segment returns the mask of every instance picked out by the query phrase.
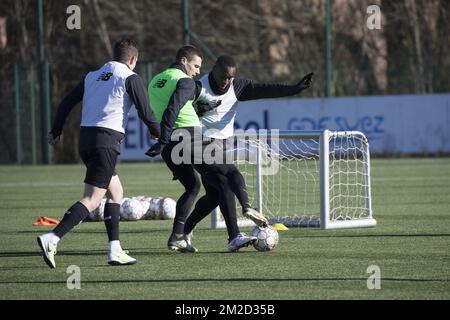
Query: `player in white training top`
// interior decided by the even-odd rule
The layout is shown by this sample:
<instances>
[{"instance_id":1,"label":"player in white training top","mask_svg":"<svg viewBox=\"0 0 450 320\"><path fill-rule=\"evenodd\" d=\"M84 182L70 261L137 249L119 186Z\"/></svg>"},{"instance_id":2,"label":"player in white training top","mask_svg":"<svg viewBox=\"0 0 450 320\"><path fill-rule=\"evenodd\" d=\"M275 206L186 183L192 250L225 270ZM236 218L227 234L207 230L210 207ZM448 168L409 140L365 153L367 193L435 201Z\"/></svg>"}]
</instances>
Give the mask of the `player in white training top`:
<instances>
[{"instance_id":1,"label":"player in white training top","mask_svg":"<svg viewBox=\"0 0 450 320\"><path fill-rule=\"evenodd\" d=\"M235 78L236 72L236 64L230 56L219 56L211 72L201 78L197 83L197 97L194 103L195 108L203 128L203 133L221 147L225 152L229 142L228 138L232 137L234 132L234 121L238 102L251 100L291 96L297 94L311 86L313 82L313 73L306 74L297 84L291 85L255 83L251 80ZM228 179L229 186L238 199L243 209L243 215L251 219L258 225L266 226L268 222L265 217L250 206L244 178L235 165L231 163L218 164L221 173ZM217 198L207 195L198 200L193 211L186 222L185 233L190 234L197 224L217 206Z\"/></svg>"},{"instance_id":2,"label":"player in white training top","mask_svg":"<svg viewBox=\"0 0 450 320\"><path fill-rule=\"evenodd\" d=\"M152 136L159 137L160 133L160 127L154 116L149 104L149 100L145 86L141 78L133 70L136 65L138 57L138 49L136 44L133 40L125 39L116 43L114 49L114 60L106 63L100 69L88 73L82 81L63 99L58 108L51 131L48 137L48 143L54 146L59 140L66 119L70 112L78 102L82 101L82 117L80 127L79 152L86 167L85 185L83 198L71 206L66 212L62 220L52 232L40 236L36 239L42 251L44 260L51 269L56 267L54 258L58 242L63 236L86 218L88 214L99 206L102 198L106 195L107 201L104 210L104 217L109 243L108 264L113 265L127 265L137 263L135 259L122 250L119 238L120 205L123 195L122 185L115 171L116 162L120 151L120 145L123 140L129 111L132 106L136 107L139 117L147 126Z\"/></svg>"}]
</instances>

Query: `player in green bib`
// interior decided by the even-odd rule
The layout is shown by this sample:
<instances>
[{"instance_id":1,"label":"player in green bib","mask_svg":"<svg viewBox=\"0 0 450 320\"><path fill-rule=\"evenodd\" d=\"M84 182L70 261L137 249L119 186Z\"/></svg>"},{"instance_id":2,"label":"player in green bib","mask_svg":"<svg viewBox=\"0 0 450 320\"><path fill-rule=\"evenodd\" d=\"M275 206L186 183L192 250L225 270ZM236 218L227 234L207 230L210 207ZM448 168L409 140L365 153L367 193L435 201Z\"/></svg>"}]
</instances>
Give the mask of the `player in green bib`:
<instances>
[{"instance_id":1,"label":"player in green bib","mask_svg":"<svg viewBox=\"0 0 450 320\"><path fill-rule=\"evenodd\" d=\"M168 241L168 250L193 253L198 250L191 245L192 232L185 235L185 223L200 188L200 182L195 170L201 174L206 193L217 195L220 207L226 222L230 241L236 244L232 252L255 241L256 237L246 235L238 231L236 209L234 205L234 195L229 186L227 178L221 173L217 164L206 163L203 158L203 148L208 142L203 141L201 125L193 105L197 87L193 77L199 74L202 61L201 54L194 46L184 46L177 52L176 62L167 69L154 77L149 85L149 93L150 101L156 117L160 121L161 133L159 141L151 147L146 154L152 157L160 153L162 157L173 174L175 180L179 180L186 190L177 201L176 211L172 233ZM177 140L179 136L183 137L182 144ZM179 148L186 145L190 148Z\"/></svg>"},{"instance_id":2,"label":"player in green bib","mask_svg":"<svg viewBox=\"0 0 450 320\"><path fill-rule=\"evenodd\" d=\"M177 201L176 212L172 233L168 241L169 250L185 252L196 252L195 248L189 245L184 234L184 224L200 189L200 180L194 169L192 163L174 163L171 154L178 141L171 141L172 133L175 137L178 132L188 132L193 139L196 135L201 137L201 126L197 115L192 105L195 95L196 85L193 77L199 75L202 62L202 54L200 50L192 46L184 46L178 50L175 62L167 69L155 76L151 81L148 88L150 100L155 115L161 126L161 135L158 142L152 146L146 154L152 157L160 153L163 159L173 174L175 180L179 180L186 190Z\"/></svg>"},{"instance_id":3,"label":"player in green bib","mask_svg":"<svg viewBox=\"0 0 450 320\"><path fill-rule=\"evenodd\" d=\"M200 123L198 117L192 104L194 100L189 98L189 95L196 89L192 87L193 79L186 74L187 70L185 71L181 69L175 64L153 78L149 86L149 92L150 100L155 109L155 114L160 123L164 117L164 113L169 109L170 113L167 111L165 120L171 123L173 122L172 127L174 129L186 127L199 127ZM173 115L178 111L178 117L174 119ZM168 143L168 141L160 140L160 143ZM183 104L182 102L187 99L190 99ZM168 132L172 130L167 130Z\"/></svg>"}]
</instances>

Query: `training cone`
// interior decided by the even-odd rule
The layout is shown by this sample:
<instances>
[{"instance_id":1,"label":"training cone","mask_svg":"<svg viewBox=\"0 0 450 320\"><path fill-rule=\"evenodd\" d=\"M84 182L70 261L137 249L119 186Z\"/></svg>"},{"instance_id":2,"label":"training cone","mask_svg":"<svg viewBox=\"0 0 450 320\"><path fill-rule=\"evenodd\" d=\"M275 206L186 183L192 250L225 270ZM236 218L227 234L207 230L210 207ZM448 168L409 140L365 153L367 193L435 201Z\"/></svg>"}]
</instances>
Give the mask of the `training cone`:
<instances>
[{"instance_id":1,"label":"training cone","mask_svg":"<svg viewBox=\"0 0 450 320\"><path fill-rule=\"evenodd\" d=\"M42 216L38 218L37 221L32 224L34 226L54 226L58 225L60 221L58 220L46 217L42 217Z\"/></svg>"},{"instance_id":2,"label":"training cone","mask_svg":"<svg viewBox=\"0 0 450 320\"><path fill-rule=\"evenodd\" d=\"M274 226L273 227L278 231L290 230L283 224L281 223L276 223L272 225Z\"/></svg>"}]
</instances>

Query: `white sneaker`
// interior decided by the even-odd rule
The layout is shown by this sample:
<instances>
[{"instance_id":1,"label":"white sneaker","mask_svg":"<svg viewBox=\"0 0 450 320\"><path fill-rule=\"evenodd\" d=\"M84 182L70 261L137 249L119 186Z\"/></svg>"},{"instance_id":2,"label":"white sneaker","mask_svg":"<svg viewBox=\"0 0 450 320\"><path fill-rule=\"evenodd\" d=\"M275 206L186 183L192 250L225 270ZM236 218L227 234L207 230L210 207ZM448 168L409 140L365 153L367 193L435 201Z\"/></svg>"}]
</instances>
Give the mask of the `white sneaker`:
<instances>
[{"instance_id":1,"label":"white sneaker","mask_svg":"<svg viewBox=\"0 0 450 320\"><path fill-rule=\"evenodd\" d=\"M50 241L50 237L47 233L46 235L42 235L37 237L37 241L43 253L43 258L47 265L51 268L56 268L56 264L54 258L57 252L57 244Z\"/></svg>"},{"instance_id":2,"label":"white sneaker","mask_svg":"<svg viewBox=\"0 0 450 320\"><path fill-rule=\"evenodd\" d=\"M262 215L261 213L256 210L252 208L248 208L243 213L244 216L252 220L257 226L262 227L266 227L268 226L268 222L267 218Z\"/></svg>"},{"instance_id":3,"label":"white sneaker","mask_svg":"<svg viewBox=\"0 0 450 320\"><path fill-rule=\"evenodd\" d=\"M248 236L244 233L240 233L233 239L228 243L228 251L230 252L234 252L239 250L240 248L245 247L249 245L254 243L257 239L256 237L252 236Z\"/></svg>"},{"instance_id":4,"label":"white sneaker","mask_svg":"<svg viewBox=\"0 0 450 320\"><path fill-rule=\"evenodd\" d=\"M108 264L111 265L132 265L137 263L137 260L128 255L125 251L120 251L116 253L114 253L110 252L108 256Z\"/></svg>"}]
</instances>

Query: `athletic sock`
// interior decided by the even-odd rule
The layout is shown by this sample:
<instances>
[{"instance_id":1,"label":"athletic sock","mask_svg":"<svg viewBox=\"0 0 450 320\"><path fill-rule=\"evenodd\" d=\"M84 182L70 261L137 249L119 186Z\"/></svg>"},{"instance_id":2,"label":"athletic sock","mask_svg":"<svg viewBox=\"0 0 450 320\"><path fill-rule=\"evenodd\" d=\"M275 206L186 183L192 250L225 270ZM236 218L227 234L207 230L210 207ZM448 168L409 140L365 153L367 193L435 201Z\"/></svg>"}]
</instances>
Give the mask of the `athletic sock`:
<instances>
[{"instance_id":1,"label":"athletic sock","mask_svg":"<svg viewBox=\"0 0 450 320\"><path fill-rule=\"evenodd\" d=\"M106 228L108 236L108 240L111 242L112 241L119 240L119 232L120 210L120 204L116 203L107 203L105 204L104 213L104 221Z\"/></svg>"},{"instance_id":2,"label":"athletic sock","mask_svg":"<svg viewBox=\"0 0 450 320\"><path fill-rule=\"evenodd\" d=\"M56 244L60 241L60 237L59 237L53 232L51 232L44 235L44 236L48 238L50 243Z\"/></svg>"},{"instance_id":3,"label":"athletic sock","mask_svg":"<svg viewBox=\"0 0 450 320\"><path fill-rule=\"evenodd\" d=\"M196 225L208 215L216 208L218 204L218 200L212 196L207 191L207 194L199 199L195 205L195 208L189 216L184 226L184 234L188 234L194 229Z\"/></svg>"},{"instance_id":4,"label":"athletic sock","mask_svg":"<svg viewBox=\"0 0 450 320\"><path fill-rule=\"evenodd\" d=\"M185 223L184 221L177 219L175 219L173 225L172 235L173 234L182 234L184 233Z\"/></svg>"},{"instance_id":5,"label":"athletic sock","mask_svg":"<svg viewBox=\"0 0 450 320\"><path fill-rule=\"evenodd\" d=\"M227 177L229 180L229 184L231 189L236 196L244 212L250 208L251 208L247 190L246 187L245 181L241 173L236 169L227 175Z\"/></svg>"},{"instance_id":6,"label":"athletic sock","mask_svg":"<svg viewBox=\"0 0 450 320\"><path fill-rule=\"evenodd\" d=\"M220 209L225 221L229 238L229 240L233 239L240 231L237 222L236 206L235 201L235 196L229 183L228 176L225 176L214 171L206 172L204 179L209 182L205 185L206 192L215 193L217 197Z\"/></svg>"},{"instance_id":7,"label":"athletic sock","mask_svg":"<svg viewBox=\"0 0 450 320\"><path fill-rule=\"evenodd\" d=\"M178 200L176 204L176 213L173 224L173 228L172 233L179 234L184 234L185 223L196 197L198 193L197 189L191 186L192 189L186 188L186 190Z\"/></svg>"},{"instance_id":8,"label":"athletic sock","mask_svg":"<svg viewBox=\"0 0 450 320\"><path fill-rule=\"evenodd\" d=\"M53 232L57 237L61 238L71 230L77 225L83 221L89 214L88 210L81 202L77 202L66 211L63 218L59 224L54 228Z\"/></svg>"},{"instance_id":9,"label":"athletic sock","mask_svg":"<svg viewBox=\"0 0 450 320\"><path fill-rule=\"evenodd\" d=\"M109 242L109 249L110 253L118 253L123 251L121 247L120 241L118 240L114 240Z\"/></svg>"},{"instance_id":10,"label":"athletic sock","mask_svg":"<svg viewBox=\"0 0 450 320\"><path fill-rule=\"evenodd\" d=\"M234 195L231 191L221 193L219 197L219 205L226 224L229 240L233 239L240 231L237 222L237 217L235 204Z\"/></svg>"}]
</instances>

